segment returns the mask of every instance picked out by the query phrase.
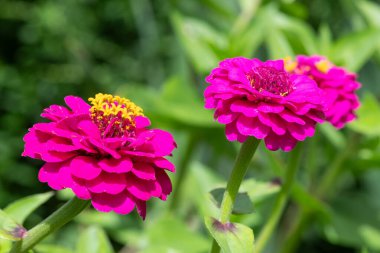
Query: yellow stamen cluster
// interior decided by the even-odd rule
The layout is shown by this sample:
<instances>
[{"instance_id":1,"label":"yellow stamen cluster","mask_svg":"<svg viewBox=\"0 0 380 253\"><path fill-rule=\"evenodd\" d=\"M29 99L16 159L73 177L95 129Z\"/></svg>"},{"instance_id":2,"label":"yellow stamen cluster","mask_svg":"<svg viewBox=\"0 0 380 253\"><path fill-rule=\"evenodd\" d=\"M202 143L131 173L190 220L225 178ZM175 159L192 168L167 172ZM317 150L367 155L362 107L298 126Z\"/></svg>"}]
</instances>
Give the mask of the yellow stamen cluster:
<instances>
[{"instance_id":1,"label":"yellow stamen cluster","mask_svg":"<svg viewBox=\"0 0 380 253\"><path fill-rule=\"evenodd\" d=\"M87 99L91 102L92 106L90 110L91 117L94 123L97 124L102 133L106 135L114 136L118 136L124 134L124 132L129 130L135 126L134 119L137 116L143 116L143 110L138 106L129 100L118 96L114 96L107 94L97 93L94 98Z\"/></svg>"},{"instance_id":2,"label":"yellow stamen cluster","mask_svg":"<svg viewBox=\"0 0 380 253\"><path fill-rule=\"evenodd\" d=\"M284 61L284 66L286 71L288 72L292 72L296 69L298 64L297 63L297 62L292 60L291 57L288 56L283 59Z\"/></svg>"},{"instance_id":3,"label":"yellow stamen cluster","mask_svg":"<svg viewBox=\"0 0 380 253\"><path fill-rule=\"evenodd\" d=\"M327 73L330 69L332 64L327 60L321 60L316 63L315 64L316 68L321 72L323 73Z\"/></svg>"}]
</instances>

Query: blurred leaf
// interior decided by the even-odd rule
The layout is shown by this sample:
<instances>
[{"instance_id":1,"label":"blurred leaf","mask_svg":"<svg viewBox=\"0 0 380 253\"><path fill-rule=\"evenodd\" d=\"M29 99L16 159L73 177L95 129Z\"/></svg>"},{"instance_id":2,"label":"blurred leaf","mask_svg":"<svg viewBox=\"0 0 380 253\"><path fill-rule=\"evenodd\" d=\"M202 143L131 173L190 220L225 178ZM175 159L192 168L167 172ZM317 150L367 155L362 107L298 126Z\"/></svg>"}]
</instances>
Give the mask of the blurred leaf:
<instances>
[{"instance_id":1,"label":"blurred leaf","mask_svg":"<svg viewBox=\"0 0 380 253\"><path fill-rule=\"evenodd\" d=\"M362 12L363 16L371 26L378 27L380 27L380 6L378 3L374 3L369 1L364 1L366 0L362 1L355 1L355 3L358 7L361 12Z\"/></svg>"},{"instance_id":2,"label":"blurred leaf","mask_svg":"<svg viewBox=\"0 0 380 253\"><path fill-rule=\"evenodd\" d=\"M331 217L331 222L324 225L324 229L325 235L331 243L360 248L365 247L369 250L379 251L380 249L379 241L380 231L380 203L377 198L380 194L380 188L378 183L380 179L380 171L375 170L365 173L362 184L366 185L366 190L340 194L332 204L332 209L330 209Z\"/></svg>"},{"instance_id":3,"label":"blurred leaf","mask_svg":"<svg viewBox=\"0 0 380 253\"><path fill-rule=\"evenodd\" d=\"M2 210L0 208L0 238L7 239L7 240L16 241L20 240L26 236L27 232L27 231L23 226L19 224L9 215Z\"/></svg>"},{"instance_id":4,"label":"blurred leaf","mask_svg":"<svg viewBox=\"0 0 380 253\"><path fill-rule=\"evenodd\" d=\"M104 230L96 226L91 226L87 228L81 233L77 243L76 252L79 253L113 253L114 251L113 252L112 246Z\"/></svg>"},{"instance_id":5,"label":"blurred leaf","mask_svg":"<svg viewBox=\"0 0 380 253\"><path fill-rule=\"evenodd\" d=\"M0 240L0 253L9 253L10 250L12 245L12 242L8 240L1 240L1 237Z\"/></svg>"},{"instance_id":6,"label":"blurred leaf","mask_svg":"<svg viewBox=\"0 0 380 253\"><path fill-rule=\"evenodd\" d=\"M232 212L234 214L248 214L253 212L254 210L252 203L247 193L245 192L239 192L236 197ZM224 193L226 189L224 188L216 188L218 189L213 189L210 193L215 201L218 207L220 208Z\"/></svg>"},{"instance_id":7,"label":"blurred leaf","mask_svg":"<svg viewBox=\"0 0 380 253\"><path fill-rule=\"evenodd\" d=\"M329 123L323 123L325 124L321 124L318 126L321 131L329 141L332 144L338 149L341 149L345 147L347 143L345 137L342 132L339 131Z\"/></svg>"},{"instance_id":8,"label":"blurred leaf","mask_svg":"<svg viewBox=\"0 0 380 253\"><path fill-rule=\"evenodd\" d=\"M53 196L53 192L46 192L48 193L37 194L25 197L14 202L7 206L4 210L7 214L13 218L17 223L23 224L24 220L36 209L41 205L44 203Z\"/></svg>"},{"instance_id":9,"label":"blurred leaf","mask_svg":"<svg viewBox=\"0 0 380 253\"><path fill-rule=\"evenodd\" d=\"M239 30L231 35L229 49L229 57L234 57L238 55L250 58L254 55L253 54L263 42L266 31L267 31L268 23L267 23L265 11L260 9L255 16L252 21L247 26L245 29Z\"/></svg>"},{"instance_id":10,"label":"blurred leaf","mask_svg":"<svg viewBox=\"0 0 380 253\"><path fill-rule=\"evenodd\" d=\"M292 193L291 191L292 196L299 205L304 209L308 211L316 211L321 213L326 217L328 217L328 210L324 203L319 200L308 192L299 184L295 184L292 188Z\"/></svg>"},{"instance_id":11,"label":"blurred leaf","mask_svg":"<svg viewBox=\"0 0 380 253\"><path fill-rule=\"evenodd\" d=\"M242 224L234 223L229 223L223 224L213 218L205 217L205 223L208 230L211 234L213 238L217 241L224 253L237 253L235 252L244 253L252 253L254 244L254 237L252 229Z\"/></svg>"},{"instance_id":12,"label":"blurred leaf","mask_svg":"<svg viewBox=\"0 0 380 253\"><path fill-rule=\"evenodd\" d=\"M267 198L272 196L280 191L281 187L282 186L278 183L274 182L268 182L258 181L254 179L247 179L249 180L244 180L240 188L240 191L248 192L247 193L253 204L259 203Z\"/></svg>"},{"instance_id":13,"label":"blurred leaf","mask_svg":"<svg viewBox=\"0 0 380 253\"><path fill-rule=\"evenodd\" d=\"M220 59L213 49L214 48L225 48L227 45L226 39L209 25L206 23L200 20L182 17L180 13L177 12L172 15L172 20L175 30L189 57L192 61L195 67L200 73L204 73L209 71L217 65Z\"/></svg>"},{"instance_id":14,"label":"blurred leaf","mask_svg":"<svg viewBox=\"0 0 380 253\"><path fill-rule=\"evenodd\" d=\"M288 56L293 57L294 53L292 48L284 34L279 30L278 30L274 28L270 30L266 40L269 51L270 57L272 59L279 59L284 58Z\"/></svg>"},{"instance_id":15,"label":"blurred leaf","mask_svg":"<svg viewBox=\"0 0 380 253\"><path fill-rule=\"evenodd\" d=\"M378 46L380 41L380 29L366 29L364 30L352 33L340 38L333 46L331 52L332 61L341 64L347 68L352 71L358 71L369 59L373 54Z\"/></svg>"},{"instance_id":16,"label":"blurred leaf","mask_svg":"<svg viewBox=\"0 0 380 253\"><path fill-rule=\"evenodd\" d=\"M328 57L329 59L330 57L330 53L332 45L332 32L328 24L322 24L319 28L319 53Z\"/></svg>"},{"instance_id":17,"label":"blurred leaf","mask_svg":"<svg viewBox=\"0 0 380 253\"><path fill-rule=\"evenodd\" d=\"M361 101L361 105L357 111L358 119L347 125L350 127L350 128L365 135L374 136L380 136L380 105L375 96L370 93L365 93Z\"/></svg>"},{"instance_id":18,"label":"blurred leaf","mask_svg":"<svg viewBox=\"0 0 380 253\"><path fill-rule=\"evenodd\" d=\"M311 27L306 23L299 20L283 14L279 12L272 16L277 30L278 28L290 34L294 34L297 40L301 43L307 54L311 55L317 53L318 51L316 43L316 37ZM293 56L290 50L288 56ZM281 43L285 46L284 42Z\"/></svg>"},{"instance_id":19,"label":"blurred leaf","mask_svg":"<svg viewBox=\"0 0 380 253\"><path fill-rule=\"evenodd\" d=\"M148 240L148 246L140 252L143 253L172 252L179 253L199 253L207 251L209 247L209 241L202 236L190 230L186 224L176 217L167 215L152 223L146 231ZM165 229L169 229L170 233L163 236L163 232Z\"/></svg>"},{"instance_id":20,"label":"blurred leaf","mask_svg":"<svg viewBox=\"0 0 380 253\"><path fill-rule=\"evenodd\" d=\"M73 251L67 248L65 248L61 246L46 244L39 244L34 247L34 250L39 253L73 253Z\"/></svg>"}]
</instances>

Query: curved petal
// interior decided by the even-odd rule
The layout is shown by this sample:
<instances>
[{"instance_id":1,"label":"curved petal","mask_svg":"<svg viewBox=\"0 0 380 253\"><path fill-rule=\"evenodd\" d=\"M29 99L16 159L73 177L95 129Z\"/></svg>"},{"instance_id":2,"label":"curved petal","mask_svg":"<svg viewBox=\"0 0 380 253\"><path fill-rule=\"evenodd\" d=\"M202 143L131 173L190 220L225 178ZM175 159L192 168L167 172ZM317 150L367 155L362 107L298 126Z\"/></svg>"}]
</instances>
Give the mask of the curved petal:
<instances>
[{"instance_id":1,"label":"curved petal","mask_svg":"<svg viewBox=\"0 0 380 253\"><path fill-rule=\"evenodd\" d=\"M70 170L72 175L81 179L90 180L92 180L99 176L101 172L101 168L98 165L96 159L92 157L82 156L77 156L71 160L70 166Z\"/></svg>"}]
</instances>

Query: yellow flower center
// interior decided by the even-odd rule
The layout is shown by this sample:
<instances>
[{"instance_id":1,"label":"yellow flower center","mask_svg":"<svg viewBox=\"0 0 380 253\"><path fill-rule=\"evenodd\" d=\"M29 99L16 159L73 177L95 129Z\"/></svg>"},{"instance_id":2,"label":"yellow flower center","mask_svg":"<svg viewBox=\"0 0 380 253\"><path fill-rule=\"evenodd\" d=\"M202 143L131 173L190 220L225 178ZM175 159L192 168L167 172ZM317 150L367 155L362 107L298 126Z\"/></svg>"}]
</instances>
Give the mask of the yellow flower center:
<instances>
[{"instance_id":1,"label":"yellow flower center","mask_svg":"<svg viewBox=\"0 0 380 253\"><path fill-rule=\"evenodd\" d=\"M327 60L321 60L316 63L315 64L316 68L321 72L323 73L327 73L330 69L331 67L331 63Z\"/></svg>"},{"instance_id":2,"label":"yellow flower center","mask_svg":"<svg viewBox=\"0 0 380 253\"><path fill-rule=\"evenodd\" d=\"M122 98L118 96L114 96L107 94L97 93L94 98L87 99L91 102L92 106L90 109L90 115L92 120L98 127L101 132L103 137L118 137L126 135L129 131L133 130L135 126L135 122L134 120L136 116L143 116L143 110L128 99Z\"/></svg>"},{"instance_id":3,"label":"yellow flower center","mask_svg":"<svg viewBox=\"0 0 380 253\"><path fill-rule=\"evenodd\" d=\"M286 71L290 73L294 71L297 67L297 65L298 65L296 61L292 61L291 57L289 56L288 56L283 59L284 61L284 66Z\"/></svg>"}]
</instances>

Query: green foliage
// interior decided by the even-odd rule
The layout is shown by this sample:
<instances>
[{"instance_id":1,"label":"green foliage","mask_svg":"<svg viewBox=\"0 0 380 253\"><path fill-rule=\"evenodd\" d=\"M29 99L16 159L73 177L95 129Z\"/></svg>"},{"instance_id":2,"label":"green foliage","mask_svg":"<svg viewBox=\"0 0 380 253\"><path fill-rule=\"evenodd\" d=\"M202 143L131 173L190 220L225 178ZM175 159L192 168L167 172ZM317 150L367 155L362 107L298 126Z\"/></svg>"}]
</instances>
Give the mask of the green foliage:
<instances>
[{"instance_id":1,"label":"green foliage","mask_svg":"<svg viewBox=\"0 0 380 253\"><path fill-rule=\"evenodd\" d=\"M116 0L102 1L84 0L52 1L0 0L0 207L5 211L0 214L0 220L9 224L12 229L18 226L32 227L60 206L70 193L60 194L38 209L45 202L52 197L52 193L36 194L48 191L49 187L37 181L37 172L43 163L21 157L23 146L22 137L33 123L44 121L39 116L43 109L52 104L63 104L63 96L71 94L87 98L99 92L116 94L126 96L142 107L154 126L174 132L178 147L171 158L180 172L179 165L186 154L185 147L189 138L196 140L179 194L178 209L169 211L169 203L153 200L149 202L147 219L143 223L135 213L125 216L86 211L71 224L36 247L35 252L67 253L74 252L116 252L121 251L150 253L187 252L206 253L211 245L202 217L218 217L219 211L209 194L214 188L224 189L239 145L226 141L223 126L213 121L213 112L203 108L203 92L206 86L205 77L222 59L236 56L257 57L263 60L301 54L324 54L337 64L358 72L362 87L359 93L361 105L357 112L358 119L339 131L327 123L319 126L314 138L305 142L305 154L297 181L291 190L291 201L268 248L269 252L276 252L287 242L282 240L291 232L289 227L300 212L310 212L315 218L305 223L298 252L379 252L379 191L378 186L380 163L380 73L380 5L378 1L362 0L331 1L327 0L208 0L132 1ZM254 231L257 236L273 206L273 201L281 187L279 178L283 176L288 154L259 150L243 183L233 217L237 233L219 233L212 226L212 220L206 219L206 226L226 252L252 252ZM317 191L325 175L334 166L339 168L338 173L324 196L318 196ZM0 253L8 252L11 242L7 240L0 240ZM17 240L9 235L9 230L4 230L8 239Z\"/></svg>"},{"instance_id":2,"label":"green foliage","mask_svg":"<svg viewBox=\"0 0 380 253\"><path fill-rule=\"evenodd\" d=\"M254 237L252 229L242 224L234 223L229 223L223 224L216 220L212 218L206 218L205 221L206 226L210 233L220 246L224 253L232 253L236 252L247 253L253 252L254 242Z\"/></svg>"}]
</instances>

